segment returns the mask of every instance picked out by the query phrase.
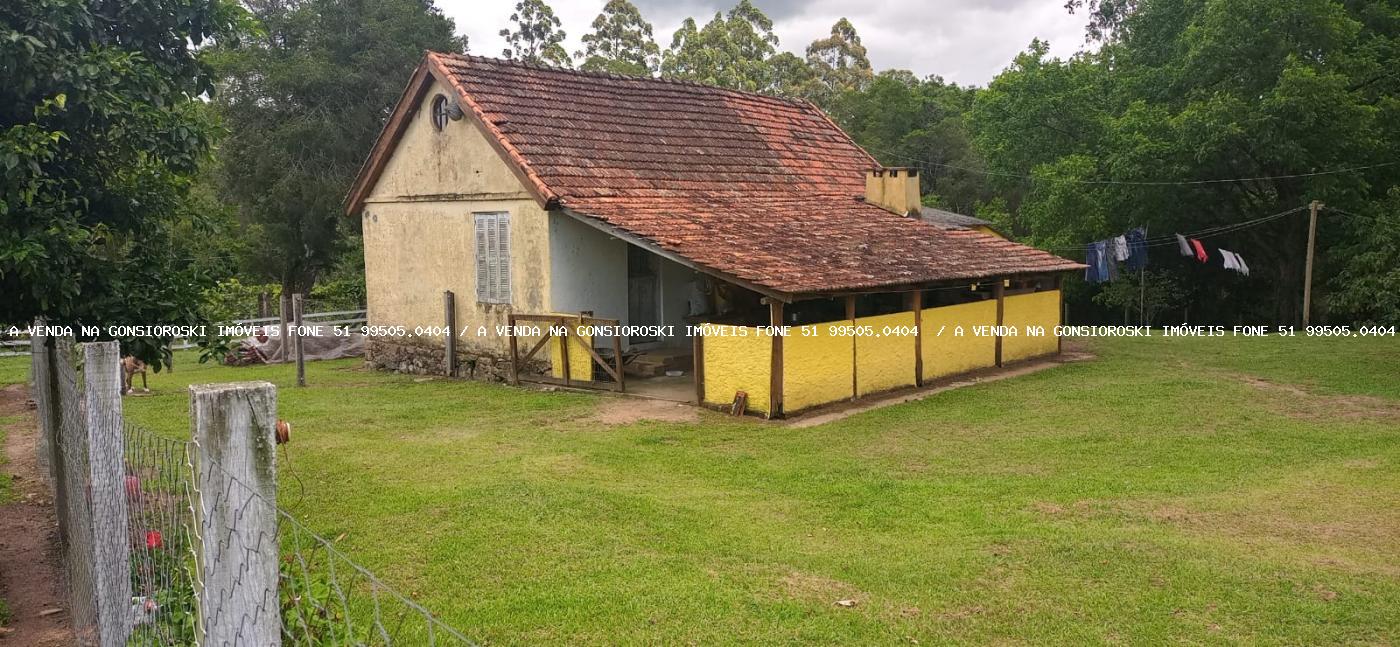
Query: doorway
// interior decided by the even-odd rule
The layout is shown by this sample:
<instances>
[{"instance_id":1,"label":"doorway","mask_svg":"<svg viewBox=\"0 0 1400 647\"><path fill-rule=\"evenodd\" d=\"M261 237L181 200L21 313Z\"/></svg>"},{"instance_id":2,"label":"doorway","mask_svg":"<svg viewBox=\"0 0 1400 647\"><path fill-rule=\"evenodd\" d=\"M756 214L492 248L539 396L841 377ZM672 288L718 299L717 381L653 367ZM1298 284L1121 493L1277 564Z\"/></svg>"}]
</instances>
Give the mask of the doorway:
<instances>
[{"instance_id":1,"label":"doorway","mask_svg":"<svg viewBox=\"0 0 1400 647\"><path fill-rule=\"evenodd\" d=\"M660 324L659 295L659 260L657 256L635 245L628 245L628 324L632 326L656 326ZM652 343L660 341L657 336L628 336L629 345Z\"/></svg>"}]
</instances>

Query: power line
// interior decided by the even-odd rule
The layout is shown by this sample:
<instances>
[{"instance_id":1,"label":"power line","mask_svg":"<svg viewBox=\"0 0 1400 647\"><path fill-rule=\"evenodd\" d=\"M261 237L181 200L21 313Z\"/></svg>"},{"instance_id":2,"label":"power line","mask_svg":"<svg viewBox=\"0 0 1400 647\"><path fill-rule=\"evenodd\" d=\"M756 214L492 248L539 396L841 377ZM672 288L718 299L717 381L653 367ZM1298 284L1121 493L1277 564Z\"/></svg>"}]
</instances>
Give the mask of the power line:
<instances>
[{"instance_id":1,"label":"power line","mask_svg":"<svg viewBox=\"0 0 1400 647\"><path fill-rule=\"evenodd\" d=\"M1057 179L1056 181L1074 184L1104 185L1151 186L1186 186L1302 178L1348 173L1390 166L1400 162L1383 163L1304 173L1278 175L1198 180L1176 180L1172 181L1160 180L1093 180ZM1027 180L1037 180L1036 176L1014 173L993 171L931 161L908 157L869 146L864 148L889 157L920 166L937 166L986 176L1003 177Z\"/></svg>"},{"instance_id":2,"label":"power line","mask_svg":"<svg viewBox=\"0 0 1400 647\"><path fill-rule=\"evenodd\" d=\"M1218 226L1183 234L1182 237L1201 239L1231 233L1270 222L1307 209L1305 205L1284 211L1237 223ZM1176 234L1148 240L1144 246L1151 247L1158 247L1176 245ZM1070 252L1087 250L1091 245L1083 245L1072 247L1040 248L1049 251L1057 251Z\"/></svg>"}]
</instances>

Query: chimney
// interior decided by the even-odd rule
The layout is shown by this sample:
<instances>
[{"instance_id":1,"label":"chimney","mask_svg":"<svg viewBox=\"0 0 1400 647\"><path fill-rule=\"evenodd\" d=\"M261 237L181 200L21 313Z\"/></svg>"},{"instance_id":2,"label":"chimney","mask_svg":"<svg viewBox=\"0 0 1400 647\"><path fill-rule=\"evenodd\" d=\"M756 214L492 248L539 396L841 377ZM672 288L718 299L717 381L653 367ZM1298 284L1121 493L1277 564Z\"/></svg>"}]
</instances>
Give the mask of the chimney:
<instances>
[{"instance_id":1,"label":"chimney","mask_svg":"<svg viewBox=\"0 0 1400 647\"><path fill-rule=\"evenodd\" d=\"M917 215L921 204L918 170L913 168L880 168L867 171L866 182L865 201L902 216Z\"/></svg>"}]
</instances>

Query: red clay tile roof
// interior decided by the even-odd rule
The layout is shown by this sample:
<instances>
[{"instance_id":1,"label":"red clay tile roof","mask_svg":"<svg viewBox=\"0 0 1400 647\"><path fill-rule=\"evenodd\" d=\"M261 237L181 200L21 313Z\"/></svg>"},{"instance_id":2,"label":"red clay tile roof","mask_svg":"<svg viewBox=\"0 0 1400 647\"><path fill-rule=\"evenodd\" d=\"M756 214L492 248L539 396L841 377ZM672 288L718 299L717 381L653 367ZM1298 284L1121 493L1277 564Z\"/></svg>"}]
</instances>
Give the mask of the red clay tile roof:
<instances>
[{"instance_id":1,"label":"red clay tile roof","mask_svg":"<svg viewBox=\"0 0 1400 647\"><path fill-rule=\"evenodd\" d=\"M574 209L647 239L684 258L701 259L708 268L789 294L810 294L955 280L1070 270L1084 267L1039 250L972 230L941 230L914 218L903 217L857 200L849 194L795 194L759 196L693 196L664 202L649 198L599 198L583 201Z\"/></svg>"},{"instance_id":2,"label":"red clay tile roof","mask_svg":"<svg viewBox=\"0 0 1400 647\"><path fill-rule=\"evenodd\" d=\"M946 231L859 201L865 190L865 172L879 165L813 104L689 83L562 70L488 58L428 53L429 71L457 89L463 109L473 113L540 199L603 222L708 269L746 281L772 292L793 295L1076 269L1084 266L1025 246L969 231ZM359 183L373 182L375 159L370 159Z\"/></svg>"}]
</instances>

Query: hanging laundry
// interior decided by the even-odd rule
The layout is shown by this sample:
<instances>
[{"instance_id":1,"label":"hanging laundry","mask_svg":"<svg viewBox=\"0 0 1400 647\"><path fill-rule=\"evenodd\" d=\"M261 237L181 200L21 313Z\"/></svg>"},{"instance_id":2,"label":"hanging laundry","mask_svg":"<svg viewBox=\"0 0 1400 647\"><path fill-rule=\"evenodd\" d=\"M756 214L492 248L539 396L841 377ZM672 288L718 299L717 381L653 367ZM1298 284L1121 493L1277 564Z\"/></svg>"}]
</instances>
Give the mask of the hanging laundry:
<instances>
[{"instance_id":1,"label":"hanging laundry","mask_svg":"<svg viewBox=\"0 0 1400 647\"><path fill-rule=\"evenodd\" d=\"M1190 239L1190 243L1195 251L1195 256L1198 261L1202 263L1208 262L1209 257L1200 241L1195 239Z\"/></svg>"},{"instance_id":2,"label":"hanging laundry","mask_svg":"<svg viewBox=\"0 0 1400 647\"><path fill-rule=\"evenodd\" d=\"M1128 242L1125 236L1121 235L1110 240L1113 246L1115 260L1120 262L1128 260L1129 254Z\"/></svg>"},{"instance_id":3,"label":"hanging laundry","mask_svg":"<svg viewBox=\"0 0 1400 647\"><path fill-rule=\"evenodd\" d=\"M1188 243L1188 240L1183 236L1179 234L1175 234L1175 236L1179 245L1180 254L1183 256L1193 256L1193 252L1191 247Z\"/></svg>"},{"instance_id":4,"label":"hanging laundry","mask_svg":"<svg viewBox=\"0 0 1400 647\"><path fill-rule=\"evenodd\" d=\"M1218 249L1218 251L1222 258L1224 268L1228 269L1239 270L1238 266L1234 260L1234 254L1228 250Z\"/></svg>"},{"instance_id":5,"label":"hanging laundry","mask_svg":"<svg viewBox=\"0 0 1400 647\"><path fill-rule=\"evenodd\" d=\"M1129 250L1127 261L1127 267L1131 270L1141 270L1145 268L1147 264L1147 251L1146 232L1144 228L1140 227L1133 229L1126 233Z\"/></svg>"},{"instance_id":6,"label":"hanging laundry","mask_svg":"<svg viewBox=\"0 0 1400 647\"><path fill-rule=\"evenodd\" d=\"M1105 241L1097 241L1086 246L1086 258L1085 263L1088 267L1086 268L1085 277L1086 282L1101 283L1109 280L1109 268L1113 265L1109 260L1109 254Z\"/></svg>"},{"instance_id":7,"label":"hanging laundry","mask_svg":"<svg viewBox=\"0 0 1400 647\"><path fill-rule=\"evenodd\" d=\"M1224 268L1234 270L1246 276L1249 274L1249 269L1240 255L1229 250L1219 249L1218 251L1223 259Z\"/></svg>"}]
</instances>

